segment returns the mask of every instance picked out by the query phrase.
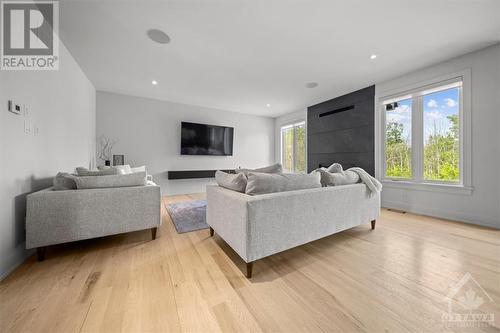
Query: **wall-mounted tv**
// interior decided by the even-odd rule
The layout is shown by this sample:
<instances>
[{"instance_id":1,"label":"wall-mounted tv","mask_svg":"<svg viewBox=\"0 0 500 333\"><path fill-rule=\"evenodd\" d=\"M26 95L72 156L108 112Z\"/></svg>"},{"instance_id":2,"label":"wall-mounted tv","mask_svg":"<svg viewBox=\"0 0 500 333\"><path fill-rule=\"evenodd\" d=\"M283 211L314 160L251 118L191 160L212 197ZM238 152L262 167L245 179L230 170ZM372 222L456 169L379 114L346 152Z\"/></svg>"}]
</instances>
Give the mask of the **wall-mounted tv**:
<instances>
[{"instance_id":1,"label":"wall-mounted tv","mask_svg":"<svg viewBox=\"0 0 500 333\"><path fill-rule=\"evenodd\" d=\"M234 128L230 127L185 122L181 122L181 155L210 155L229 156L233 154L233 138Z\"/></svg>"}]
</instances>

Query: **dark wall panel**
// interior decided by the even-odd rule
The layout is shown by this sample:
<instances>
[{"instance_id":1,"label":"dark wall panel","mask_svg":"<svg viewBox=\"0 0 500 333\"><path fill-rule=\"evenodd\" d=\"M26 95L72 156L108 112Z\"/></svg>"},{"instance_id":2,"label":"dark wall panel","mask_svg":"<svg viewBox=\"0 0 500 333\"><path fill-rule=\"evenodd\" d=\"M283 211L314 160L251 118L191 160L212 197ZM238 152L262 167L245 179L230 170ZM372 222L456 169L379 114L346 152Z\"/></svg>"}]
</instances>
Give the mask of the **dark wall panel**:
<instances>
[{"instance_id":1,"label":"dark wall panel","mask_svg":"<svg viewBox=\"0 0 500 333\"><path fill-rule=\"evenodd\" d=\"M308 121L307 125L308 145L308 171L310 172L320 166L328 166L335 162L341 163L346 169L353 166L359 166L374 176L374 151L374 100L375 86L371 86L333 99L308 108Z\"/></svg>"}]
</instances>

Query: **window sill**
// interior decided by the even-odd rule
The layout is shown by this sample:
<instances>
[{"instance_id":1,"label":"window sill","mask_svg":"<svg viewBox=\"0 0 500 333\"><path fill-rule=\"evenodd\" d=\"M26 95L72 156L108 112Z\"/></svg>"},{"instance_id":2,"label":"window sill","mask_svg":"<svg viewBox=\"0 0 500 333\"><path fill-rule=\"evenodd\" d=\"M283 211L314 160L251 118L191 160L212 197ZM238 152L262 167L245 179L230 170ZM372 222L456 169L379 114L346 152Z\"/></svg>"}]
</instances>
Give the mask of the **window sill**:
<instances>
[{"instance_id":1,"label":"window sill","mask_svg":"<svg viewBox=\"0 0 500 333\"><path fill-rule=\"evenodd\" d=\"M388 188L413 190L422 191L436 192L453 194L472 195L473 187L468 186L451 184L433 183L417 183L409 181L403 181L386 179L382 181L383 186Z\"/></svg>"}]
</instances>

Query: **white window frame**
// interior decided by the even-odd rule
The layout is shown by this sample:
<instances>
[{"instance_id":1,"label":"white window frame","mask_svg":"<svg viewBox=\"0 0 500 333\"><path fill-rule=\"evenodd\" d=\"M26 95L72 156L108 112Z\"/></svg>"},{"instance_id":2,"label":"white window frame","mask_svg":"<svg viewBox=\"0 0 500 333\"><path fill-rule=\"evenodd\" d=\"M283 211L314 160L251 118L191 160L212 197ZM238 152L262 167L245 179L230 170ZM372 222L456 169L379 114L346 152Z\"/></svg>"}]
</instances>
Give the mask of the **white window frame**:
<instances>
[{"instance_id":1,"label":"white window frame","mask_svg":"<svg viewBox=\"0 0 500 333\"><path fill-rule=\"evenodd\" d=\"M305 156L305 168L304 172L307 172L307 128L305 120L298 120L281 125L279 133L280 137L280 162L284 168L284 163L283 152L284 154L283 145L283 129L293 128L300 125L303 125L305 130L306 149ZM297 144L296 139L295 130L291 133L293 133L293 143L292 164L293 170L283 170L290 172L295 173L299 172L295 169L295 157L297 153L297 147L296 149Z\"/></svg>"},{"instance_id":2,"label":"white window frame","mask_svg":"<svg viewBox=\"0 0 500 333\"><path fill-rule=\"evenodd\" d=\"M385 187L407 189L465 194L471 194L473 190L471 175L471 99L471 76L470 69L423 81L398 89L377 93L376 101L377 105L376 130L376 150L377 178L381 179ZM462 82L460 92L459 110L460 128L460 179L458 183L435 180L429 180L423 179L423 158L424 148L423 125L423 96L431 92L443 90L442 88L447 85L451 86L460 81ZM386 143L386 114L384 102L392 100L400 100L412 97L412 179L386 177L385 147Z\"/></svg>"}]
</instances>

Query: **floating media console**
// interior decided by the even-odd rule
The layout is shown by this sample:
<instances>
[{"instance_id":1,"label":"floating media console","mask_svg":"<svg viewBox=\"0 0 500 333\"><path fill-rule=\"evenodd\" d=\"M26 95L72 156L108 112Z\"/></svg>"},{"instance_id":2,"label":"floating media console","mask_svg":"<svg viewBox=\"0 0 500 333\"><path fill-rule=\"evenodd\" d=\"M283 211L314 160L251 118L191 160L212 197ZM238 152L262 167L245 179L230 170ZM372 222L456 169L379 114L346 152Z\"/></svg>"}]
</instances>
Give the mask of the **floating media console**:
<instances>
[{"instance_id":1,"label":"floating media console","mask_svg":"<svg viewBox=\"0 0 500 333\"><path fill-rule=\"evenodd\" d=\"M180 171L168 171L167 175L169 179L173 180L184 179L208 178L214 178L215 176L215 172L218 170L182 170ZM230 170L220 170L228 173L234 173L234 169Z\"/></svg>"}]
</instances>

